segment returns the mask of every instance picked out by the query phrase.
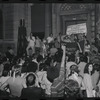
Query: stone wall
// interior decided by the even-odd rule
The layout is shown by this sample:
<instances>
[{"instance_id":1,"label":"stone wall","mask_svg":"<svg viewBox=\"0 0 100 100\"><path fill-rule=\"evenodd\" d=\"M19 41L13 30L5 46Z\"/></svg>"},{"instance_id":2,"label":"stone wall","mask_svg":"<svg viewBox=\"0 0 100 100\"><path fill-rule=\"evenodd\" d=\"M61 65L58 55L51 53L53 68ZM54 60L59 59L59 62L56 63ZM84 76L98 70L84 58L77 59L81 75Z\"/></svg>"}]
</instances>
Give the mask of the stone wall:
<instances>
[{"instance_id":1,"label":"stone wall","mask_svg":"<svg viewBox=\"0 0 100 100\"><path fill-rule=\"evenodd\" d=\"M1 46L0 50L4 52L5 52L7 47L10 46L14 49L15 53L17 52L17 38L18 32L19 20L21 19L25 19L25 25L27 29L27 33L28 35L31 31L31 6L30 8L31 4L23 3L24 4L14 3L9 4L11 3L4 4L6 3L2 4L0 4L0 9L2 10L3 14L3 39L0 39L0 48Z\"/></svg>"}]
</instances>

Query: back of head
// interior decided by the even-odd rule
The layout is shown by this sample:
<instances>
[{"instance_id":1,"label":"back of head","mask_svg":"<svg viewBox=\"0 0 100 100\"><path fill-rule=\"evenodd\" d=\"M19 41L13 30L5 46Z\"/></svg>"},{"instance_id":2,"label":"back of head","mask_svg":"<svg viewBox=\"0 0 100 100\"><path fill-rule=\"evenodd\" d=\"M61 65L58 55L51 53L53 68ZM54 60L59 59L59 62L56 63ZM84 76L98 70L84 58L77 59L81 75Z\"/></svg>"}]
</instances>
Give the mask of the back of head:
<instances>
[{"instance_id":1,"label":"back of head","mask_svg":"<svg viewBox=\"0 0 100 100\"><path fill-rule=\"evenodd\" d=\"M69 54L68 61L76 62L75 61L75 56L76 55L72 54L70 56Z\"/></svg>"},{"instance_id":2,"label":"back of head","mask_svg":"<svg viewBox=\"0 0 100 100\"><path fill-rule=\"evenodd\" d=\"M66 80L65 83L65 88L66 96L69 97L79 97L79 92L80 90L78 82L75 81L70 79L71 80Z\"/></svg>"},{"instance_id":3,"label":"back of head","mask_svg":"<svg viewBox=\"0 0 100 100\"><path fill-rule=\"evenodd\" d=\"M7 62L4 66L4 70L10 71L11 65L8 63Z\"/></svg>"},{"instance_id":4,"label":"back of head","mask_svg":"<svg viewBox=\"0 0 100 100\"><path fill-rule=\"evenodd\" d=\"M60 49L59 48L57 52L56 52L54 56L55 56L55 61L59 62L59 64L62 60L63 51Z\"/></svg>"},{"instance_id":5,"label":"back of head","mask_svg":"<svg viewBox=\"0 0 100 100\"><path fill-rule=\"evenodd\" d=\"M100 71L100 65L98 64L94 64L93 67L93 72L96 71Z\"/></svg>"},{"instance_id":6,"label":"back of head","mask_svg":"<svg viewBox=\"0 0 100 100\"><path fill-rule=\"evenodd\" d=\"M35 84L36 76L34 74L30 73L26 78L26 82L27 86L31 86Z\"/></svg>"},{"instance_id":7,"label":"back of head","mask_svg":"<svg viewBox=\"0 0 100 100\"><path fill-rule=\"evenodd\" d=\"M74 73L74 72L79 73L79 70L77 65L72 65L70 68L71 72Z\"/></svg>"},{"instance_id":8,"label":"back of head","mask_svg":"<svg viewBox=\"0 0 100 100\"><path fill-rule=\"evenodd\" d=\"M39 66L39 71L44 70L42 71L47 71L47 65L45 63L41 63Z\"/></svg>"},{"instance_id":9,"label":"back of head","mask_svg":"<svg viewBox=\"0 0 100 100\"><path fill-rule=\"evenodd\" d=\"M27 72L36 72L36 71L38 67L37 63L33 62L30 62L27 67Z\"/></svg>"},{"instance_id":10,"label":"back of head","mask_svg":"<svg viewBox=\"0 0 100 100\"><path fill-rule=\"evenodd\" d=\"M10 50L11 48L12 47L7 47L7 50Z\"/></svg>"},{"instance_id":11,"label":"back of head","mask_svg":"<svg viewBox=\"0 0 100 100\"><path fill-rule=\"evenodd\" d=\"M15 77L18 76L22 75L21 74L21 66L17 64L17 65L14 66L13 72L15 72Z\"/></svg>"},{"instance_id":12,"label":"back of head","mask_svg":"<svg viewBox=\"0 0 100 100\"><path fill-rule=\"evenodd\" d=\"M81 55L80 58L80 62L86 62L86 64L88 60L87 56L83 55Z\"/></svg>"},{"instance_id":13,"label":"back of head","mask_svg":"<svg viewBox=\"0 0 100 100\"><path fill-rule=\"evenodd\" d=\"M2 60L2 62L6 62L7 61L7 57L3 57Z\"/></svg>"},{"instance_id":14,"label":"back of head","mask_svg":"<svg viewBox=\"0 0 100 100\"><path fill-rule=\"evenodd\" d=\"M38 56L34 53L33 55L32 53L32 59L36 59L37 57Z\"/></svg>"},{"instance_id":15,"label":"back of head","mask_svg":"<svg viewBox=\"0 0 100 100\"><path fill-rule=\"evenodd\" d=\"M38 55L37 60L38 63L42 61L43 60L43 56L42 55Z\"/></svg>"},{"instance_id":16,"label":"back of head","mask_svg":"<svg viewBox=\"0 0 100 100\"><path fill-rule=\"evenodd\" d=\"M9 72L8 70L3 70L2 76L7 77Z\"/></svg>"}]
</instances>

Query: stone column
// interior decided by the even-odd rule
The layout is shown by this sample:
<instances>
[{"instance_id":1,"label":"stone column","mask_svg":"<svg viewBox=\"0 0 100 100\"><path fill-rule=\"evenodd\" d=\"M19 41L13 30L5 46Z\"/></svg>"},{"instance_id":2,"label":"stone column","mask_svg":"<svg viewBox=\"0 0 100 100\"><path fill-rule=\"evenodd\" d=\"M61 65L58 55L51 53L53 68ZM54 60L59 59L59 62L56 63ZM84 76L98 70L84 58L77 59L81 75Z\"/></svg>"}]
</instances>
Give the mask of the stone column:
<instances>
[{"instance_id":1,"label":"stone column","mask_svg":"<svg viewBox=\"0 0 100 100\"><path fill-rule=\"evenodd\" d=\"M27 11L28 9L27 13L28 17L27 15L27 35L29 35L31 31L31 6L34 4L30 3L29 2L28 7Z\"/></svg>"},{"instance_id":2,"label":"stone column","mask_svg":"<svg viewBox=\"0 0 100 100\"><path fill-rule=\"evenodd\" d=\"M52 29L51 22L52 24L51 20L52 22L51 17L52 17L51 13L52 15L51 10L51 4L45 4L45 38L47 38L51 32L51 27Z\"/></svg>"},{"instance_id":3,"label":"stone column","mask_svg":"<svg viewBox=\"0 0 100 100\"><path fill-rule=\"evenodd\" d=\"M97 33L99 33L100 35L100 4L96 4L98 12L97 15L97 21L96 25L97 29Z\"/></svg>"},{"instance_id":4,"label":"stone column","mask_svg":"<svg viewBox=\"0 0 100 100\"><path fill-rule=\"evenodd\" d=\"M59 9L60 11L59 6L58 4L57 6L57 29L56 36L58 36L58 35L61 31L61 27L60 24L61 26L60 18Z\"/></svg>"},{"instance_id":5,"label":"stone column","mask_svg":"<svg viewBox=\"0 0 100 100\"><path fill-rule=\"evenodd\" d=\"M14 37L15 45L15 49L16 51L14 52L17 52L17 43L18 35L18 31L19 23L20 19L25 19L25 24L27 32L27 34L28 36L31 31L31 4L27 3L18 4L20 3L16 4L14 4Z\"/></svg>"},{"instance_id":6,"label":"stone column","mask_svg":"<svg viewBox=\"0 0 100 100\"><path fill-rule=\"evenodd\" d=\"M52 6L52 33L55 38L56 36L57 30L57 26L56 28L57 24L57 20L56 11L56 4L53 3Z\"/></svg>"}]
</instances>

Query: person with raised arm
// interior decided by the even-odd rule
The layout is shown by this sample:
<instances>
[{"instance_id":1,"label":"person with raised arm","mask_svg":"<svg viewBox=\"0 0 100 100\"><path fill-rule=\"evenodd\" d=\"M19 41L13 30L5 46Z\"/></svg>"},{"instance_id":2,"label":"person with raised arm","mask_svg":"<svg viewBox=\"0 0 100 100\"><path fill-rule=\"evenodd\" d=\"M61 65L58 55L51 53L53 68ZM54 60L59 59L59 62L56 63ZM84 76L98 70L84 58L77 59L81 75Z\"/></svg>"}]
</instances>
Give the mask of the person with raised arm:
<instances>
[{"instance_id":1,"label":"person with raised arm","mask_svg":"<svg viewBox=\"0 0 100 100\"><path fill-rule=\"evenodd\" d=\"M51 87L51 96L54 97L62 97L64 94L64 88L63 90L64 86L64 79L65 69L64 65L65 67L65 63L66 51L66 46L63 46L62 44L63 55L62 56L60 69L59 76L55 79L54 80L54 81Z\"/></svg>"},{"instance_id":2,"label":"person with raised arm","mask_svg":"<svg viewBox=\"0 0 100 100\"><path fill-rule=\"evenodd\" d=\"M28 52L29 48L31 48L33 53L35 52L35 38L32 34L31 32L30 35L31 36L26 37L28 42L28 45L26 49L27 53L28 56L29 54L29 50Z\"/></svg>"}]
</instances>

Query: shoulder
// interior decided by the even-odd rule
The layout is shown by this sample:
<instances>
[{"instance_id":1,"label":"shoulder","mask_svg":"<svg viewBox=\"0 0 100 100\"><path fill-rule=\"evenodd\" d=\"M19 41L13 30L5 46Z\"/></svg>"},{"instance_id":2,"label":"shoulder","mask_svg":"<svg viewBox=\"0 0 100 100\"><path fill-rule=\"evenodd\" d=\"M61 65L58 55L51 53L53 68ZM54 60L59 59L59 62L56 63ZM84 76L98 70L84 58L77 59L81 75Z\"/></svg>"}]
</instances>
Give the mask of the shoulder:
<instances>
[{"instance_id":1,"label":"shoulder","mask_svg":"<svg viewBox=\"0 0 100 100\"><path fill-rule=\"evenodd\" d=\"M90 77L90 75L86 73L84 75L84 79L86 79Z\"/></svg>"}]
</instances>

